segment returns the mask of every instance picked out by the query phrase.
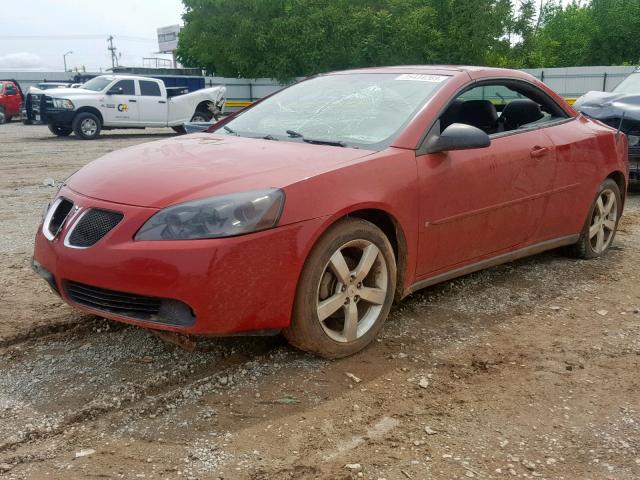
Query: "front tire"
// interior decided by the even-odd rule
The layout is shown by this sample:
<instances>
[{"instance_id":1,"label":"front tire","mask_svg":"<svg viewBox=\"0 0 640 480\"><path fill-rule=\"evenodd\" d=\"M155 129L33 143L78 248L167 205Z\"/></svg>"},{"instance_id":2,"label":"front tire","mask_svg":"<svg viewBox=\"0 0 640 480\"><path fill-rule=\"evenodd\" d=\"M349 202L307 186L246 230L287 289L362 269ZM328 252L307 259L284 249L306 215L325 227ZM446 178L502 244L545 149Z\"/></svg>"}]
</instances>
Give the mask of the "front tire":
<instances>
[{"instance_id":1,"label":"front tire","mask_svg":"<svg viewBox=\"0 0 640 480\"><path fill-rule=\"evenodd\" d=\"M89 112L81 112L75 116L72 124L73 132L80 138L86 140L91 140L95 139L99 136L101 129L101 121L97 116Z\"/></svg>"},{"instance_id":2,"label":"front tire","mask_svg":"<svg viewBox=\"0 0 640 480\"><path fill-rule=\"evenodd\" d=\"M362 219L351 218L339 221L325 233L314 247L305 264L297 289L290 326L283 332L288 341L297 348L328 358L341 358L355 353L366 347L375 337L383 326L392 305L396 284L396 261L390 242L381 230L373 224Z\"/></svg>"},{"instance_id":3,"label":"front tire","mask_svg":"<svg viewBox=\"0 0 640 480\"><path fill-rule=\"evenodd\" d=\"M72 128L53 125L48 125L49 130L55 135L61 137L65 137L69 136L73 132Z\"/></svg>"},{"instance_id":4,"label":"front tire","mask_svg":"<svg viewBox=\"0 0 640 480\"><path fill-rule=\"evenodd\" d=\"M569 253L576 258L591 259L603 255L610 247L614 240L622 210L621 192L617 183L609 177L600 186L590 210L578 242L569 248Z\"/></svg>"},{"instance_id":5,"label":"front tire","mask_svg":"<svg viewBox=\"0 0 640 480\"><path fill-rule=\"evenodd\" d=\"M3 107L0 107L0 124L4 124L6 121L5 111Z\"/></svg>"}]
</instances>

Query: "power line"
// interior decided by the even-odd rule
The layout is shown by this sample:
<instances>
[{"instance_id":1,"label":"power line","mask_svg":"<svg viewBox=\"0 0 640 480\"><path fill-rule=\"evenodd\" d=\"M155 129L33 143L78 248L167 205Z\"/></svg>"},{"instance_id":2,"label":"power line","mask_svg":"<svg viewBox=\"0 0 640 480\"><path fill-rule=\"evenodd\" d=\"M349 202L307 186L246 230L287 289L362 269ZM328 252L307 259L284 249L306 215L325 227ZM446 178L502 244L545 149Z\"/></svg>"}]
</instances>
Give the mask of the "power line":
<instances>
[{"instance_id":1,"label":"power line","mask_svg":"<svg viewBox=\"0 0 640 480\"><path fill-rule=\"evenodd\" d=\"M70 34L66 35L0 35L0 39L26 39L49 40L55 39L80 40L84 39L85 40L102 39L109 36L109 34ZM152 38L121 35L115 35L119 40L148 43L154 43L158 40Z\"/></svg>"}]
</instances>

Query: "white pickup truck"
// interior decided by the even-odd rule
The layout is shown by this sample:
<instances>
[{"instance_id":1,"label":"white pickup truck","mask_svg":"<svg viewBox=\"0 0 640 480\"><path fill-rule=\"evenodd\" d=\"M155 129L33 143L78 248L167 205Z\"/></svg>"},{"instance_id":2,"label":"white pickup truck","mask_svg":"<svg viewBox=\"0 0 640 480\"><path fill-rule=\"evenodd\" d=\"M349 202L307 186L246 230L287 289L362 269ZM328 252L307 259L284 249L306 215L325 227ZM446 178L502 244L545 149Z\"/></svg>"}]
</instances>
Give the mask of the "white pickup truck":
<instances>
[{"instance_id":1,"label":"white pickup truck","mask_svg":"<svg viewBox=\"0 0 640 480\"><path fill-rule=\"evenodd\" d=\"M187 94L184 88L173 88L167 89L161 80L148 77L121 75L102 75L94 78L78 88L58 88L45 91L36 91L28 96L26 101L27 119L36 123L47 124L51 132L58 136L68 136L73 132L78 137L85 140L97 138L101 131L122 128L170 127L183 134L185 122L207 122L217 118L221 114L225 99L225 87L221 86L201 89Z\"/></svg>"}]
</instances>

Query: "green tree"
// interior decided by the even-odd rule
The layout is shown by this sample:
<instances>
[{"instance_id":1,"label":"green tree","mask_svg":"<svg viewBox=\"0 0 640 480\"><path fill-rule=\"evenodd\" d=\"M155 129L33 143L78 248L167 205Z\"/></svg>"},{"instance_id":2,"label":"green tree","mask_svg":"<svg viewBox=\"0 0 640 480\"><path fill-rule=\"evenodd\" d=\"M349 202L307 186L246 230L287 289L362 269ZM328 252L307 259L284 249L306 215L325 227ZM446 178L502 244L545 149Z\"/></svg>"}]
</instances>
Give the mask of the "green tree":
<instances>
[{"instance_id":1,"label":"green tree","mask_svg":"<svg viewBox=\"0 0 640 480\"><path fill-rule=\"evenodd\" d=\"M479 64L517 68L632 63L640 61L640 42L635 41L640 28L640 0L575 0L565 7L560 0L183 0L186 10L177 56L184 65L204 67L208 72L224 76L269 77L285 80L331 70L397 64Z\"/></svg>"},{"instance_id":2,"label":"green tree","mask_svg":"<svg viewBox=\"0 0 640 480\"><path fill-rule=\"evenodd\" d=\"M587 65L590 61L594 38L595 26L591 7L582 5L577 1L563 8L560 4L550 4L543 12L543 18L542 27L537 35L534 52L530 53L534 59L534 66L541 67L557 67Z\"/></svg>"},{"instance_id":3,"label":"green tree","mask_svg":"<svg viewBox=\"0 0 640 480\"><path fill-rule=\"evenodd\" d=\"M329 70L378 65L422 63L467 63L472 64L493 63L505 46L504 34L510 15L510 0L183 0L186 8L178 53L179 60L186 65L201 66L210 72L225 76L260 77L273 77L284 80Z\"/></svg>"},{"instance_id":4,"label":"green tree","mask_svg":"<svg viewBox=\"0 0 640 480\"><path fill-rule=\"evenodd\" d=\"M590 47L588 61L600 65L635 63L640 60L640 43L637 36L640 32L640 0L592 0L590 8L593 25L592 41Z\"/></svg>"}]
</instances>

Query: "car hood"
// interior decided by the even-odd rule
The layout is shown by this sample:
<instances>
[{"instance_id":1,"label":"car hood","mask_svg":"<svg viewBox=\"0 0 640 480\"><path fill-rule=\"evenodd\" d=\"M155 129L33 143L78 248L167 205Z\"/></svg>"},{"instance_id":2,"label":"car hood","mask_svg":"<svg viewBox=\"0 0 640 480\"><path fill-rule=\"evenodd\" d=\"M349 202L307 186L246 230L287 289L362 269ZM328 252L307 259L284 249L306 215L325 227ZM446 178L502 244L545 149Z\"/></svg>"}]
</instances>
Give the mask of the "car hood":
<instances>
[{"instance_id":1,"label":"car hood","mask_svg":"<svg viewBox=\"0 0 640 480\"><path fill-rule=\"evenodd\" d=\"M621 118L624 113L624 119L640 121L640 95L636 95L611 92L590 91L578 99L573 105L575 109L591 117L598 119Z\"/></svg>"},{"instance_id":2,"label":"car hood","mask_svg":"<svg viewBox=\"0 0 640 480\"><path fill-rule=\"evenodd\" d=\"M72 95L74 96L95 95L99 95L102 93L97 91L88 90L80 88L66 88L54 88L42 91L48 96L62 98L67 98Z\"/></svg>"},{"instance_id":3,"label":"car hood","mask_svg":"<svg viewBox=\"0 0 640 480\"><path fill-rule=\"evenodd\" d=\"M237 192L274 187L280 188L355 161L374 152L368 150L308 144L290 141L274 141L204 133L190 135L142 144L110 153L88 164L69 178L66 183L69 188L85 196L112 202L147 207L160 208L194 199Z\"/></svg>"}]
</instances>

